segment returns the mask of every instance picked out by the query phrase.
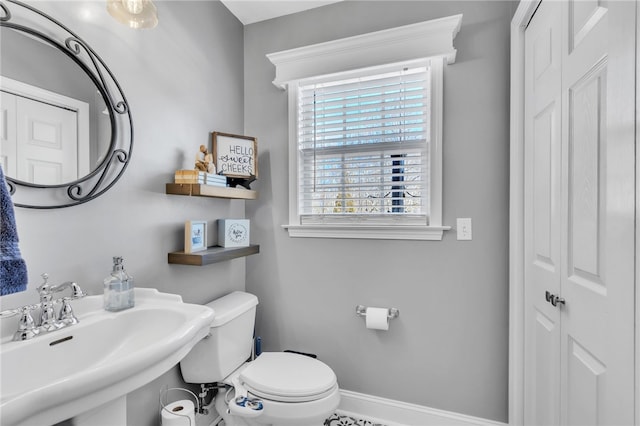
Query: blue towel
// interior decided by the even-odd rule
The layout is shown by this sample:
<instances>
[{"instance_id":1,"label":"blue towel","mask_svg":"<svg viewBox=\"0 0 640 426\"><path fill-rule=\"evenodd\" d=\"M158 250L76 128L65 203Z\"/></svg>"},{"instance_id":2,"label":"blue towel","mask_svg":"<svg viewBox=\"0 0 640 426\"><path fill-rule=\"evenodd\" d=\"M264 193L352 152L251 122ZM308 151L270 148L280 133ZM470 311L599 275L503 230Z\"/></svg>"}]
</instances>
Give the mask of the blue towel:
<instances>
[{"instance_id":1,"label":"blue towel","mask_svg":"<svg viewBox=\"0 0 640 426\"><path fill-rule=\"evenodd\" d=\"M0 296L26 290L28 279L26 264L22 258L18 244L18 235L15 221L14 208L13 204L4 175L1 165L0 168Z\"/></svg>"}]
</instances>

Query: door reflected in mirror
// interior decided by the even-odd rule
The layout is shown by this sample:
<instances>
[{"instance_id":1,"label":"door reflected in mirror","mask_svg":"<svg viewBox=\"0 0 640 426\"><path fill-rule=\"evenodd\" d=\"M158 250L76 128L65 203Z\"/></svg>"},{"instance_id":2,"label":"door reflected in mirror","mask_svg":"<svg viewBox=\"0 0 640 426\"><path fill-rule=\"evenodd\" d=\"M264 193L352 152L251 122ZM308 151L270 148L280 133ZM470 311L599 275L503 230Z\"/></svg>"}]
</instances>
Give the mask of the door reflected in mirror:
<instances>
[{"instance_id":1,"label":"door reflected in mirror","mask_svg":"<svg viewBox=\"0 0 640 426\"><path fill-rule=\"evenodd\" d=\"M58 185L77 181L93 172L102 162L109 151L111 138L111 121L105 100L88 74L73 60L58 48L17 29L2 27L0 31L0 50L2 54L2 66L0 78L0 127L0 161L7 176L22 182L43 185Z\"/></svg>"}]
</instances>

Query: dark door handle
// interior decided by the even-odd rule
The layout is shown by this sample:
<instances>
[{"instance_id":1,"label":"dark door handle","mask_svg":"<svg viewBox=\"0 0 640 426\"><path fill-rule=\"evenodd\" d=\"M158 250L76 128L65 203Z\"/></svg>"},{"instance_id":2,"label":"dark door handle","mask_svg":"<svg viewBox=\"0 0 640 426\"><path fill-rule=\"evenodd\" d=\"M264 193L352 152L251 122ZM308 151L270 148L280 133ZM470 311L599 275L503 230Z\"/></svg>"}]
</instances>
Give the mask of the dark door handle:
<instances>
[{"instance_id":1,"label":"dark door handle","mask_svg":"<svg viewBox=\"0 0 640 426\"><path fill-rule=\"evenodd\" d=\"M555 307L559 306L557 305L559 304L564 305L566 304L565 299L560 297L553 294L546 290L545 295L545 300L550 303Z\"/></svg>"}]
</instances>

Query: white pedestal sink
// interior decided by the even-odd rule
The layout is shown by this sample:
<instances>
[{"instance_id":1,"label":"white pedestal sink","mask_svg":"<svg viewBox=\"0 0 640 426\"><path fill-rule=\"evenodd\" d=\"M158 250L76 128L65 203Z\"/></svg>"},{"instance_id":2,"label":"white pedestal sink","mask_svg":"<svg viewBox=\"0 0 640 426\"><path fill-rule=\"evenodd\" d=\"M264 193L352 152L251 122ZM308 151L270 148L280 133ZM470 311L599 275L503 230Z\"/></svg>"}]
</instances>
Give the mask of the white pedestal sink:
<instances>
[{"instance_id":1,"label":"white pedestal sink","mask_svg":"<svg viewBox=\"0 0 640 426\"><path fill-rule=\"evenodd\" d=\"M161 293L154 289L136 288L136 307L118 312L107 312L102 307L102 296L90 296L71 302L80 323L24 341L13 342L3 338L0 348L0 424L21 426L48 425L84 414L99 413L102 406L113 403L117 407L122 407L121 401L126 394L150 382L166 372L181 360L197 342L207 335L214 316L214 311L205 306L184 303L179 295Z\"/></svg>"}]
</instances>

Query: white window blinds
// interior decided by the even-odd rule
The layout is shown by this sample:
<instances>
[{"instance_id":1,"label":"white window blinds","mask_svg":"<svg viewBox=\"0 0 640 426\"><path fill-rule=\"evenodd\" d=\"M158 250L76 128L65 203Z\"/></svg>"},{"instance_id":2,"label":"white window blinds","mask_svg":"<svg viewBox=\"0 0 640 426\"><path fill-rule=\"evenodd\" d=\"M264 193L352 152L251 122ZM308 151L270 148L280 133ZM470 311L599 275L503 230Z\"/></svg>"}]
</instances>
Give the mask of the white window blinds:
<instances>
[{"instance_id":1,"label":"white window blinds","mask_svg":"<svg viewBox=\"0 0 640 426\"><path fill-rule=\"evenodd\" d=\"M308 223L330 220L378 220L383 221L414 218L425 225L429 212L429 164L430 70L428 66L401 68L396 71L353 78L302 84L298 89L298 112L299 210L302 221Z\"/></svg>"}]
</instances>

